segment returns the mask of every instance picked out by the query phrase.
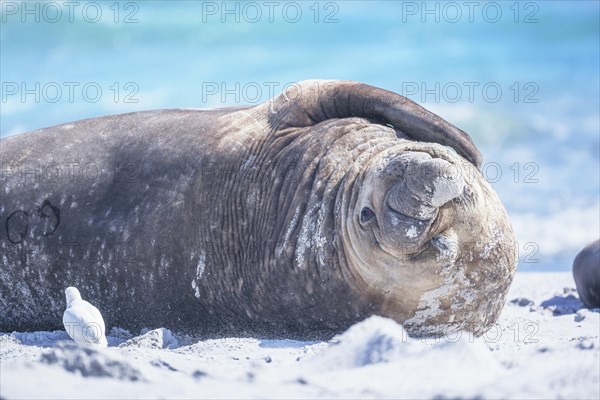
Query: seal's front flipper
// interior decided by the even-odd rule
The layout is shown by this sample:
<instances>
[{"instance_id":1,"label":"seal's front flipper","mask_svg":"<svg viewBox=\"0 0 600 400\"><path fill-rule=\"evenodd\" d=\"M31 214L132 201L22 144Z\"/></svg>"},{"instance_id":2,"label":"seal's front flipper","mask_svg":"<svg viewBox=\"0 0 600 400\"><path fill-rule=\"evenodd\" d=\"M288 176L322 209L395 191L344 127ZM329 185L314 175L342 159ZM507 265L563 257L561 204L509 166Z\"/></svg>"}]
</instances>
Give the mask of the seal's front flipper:
<instances>
[{"instance_id":1,"label":"seal's front flipper","mask_svg":"<svg viewBox=\"0 0 600 400\"><path fill-rule=\"evenodd\" d=\"M401 95L361 83L350 81L322 80L301 81L274 98L270 106L268 122L272 130L278 131L291 127L304 127L314 125L327 119L338 118L361 117L385 125L390 125L410 139L417 141L438 143L450 147L478 168L482 167L482 157L469 135L440 117Z\"/></svg>"}]
</instances>

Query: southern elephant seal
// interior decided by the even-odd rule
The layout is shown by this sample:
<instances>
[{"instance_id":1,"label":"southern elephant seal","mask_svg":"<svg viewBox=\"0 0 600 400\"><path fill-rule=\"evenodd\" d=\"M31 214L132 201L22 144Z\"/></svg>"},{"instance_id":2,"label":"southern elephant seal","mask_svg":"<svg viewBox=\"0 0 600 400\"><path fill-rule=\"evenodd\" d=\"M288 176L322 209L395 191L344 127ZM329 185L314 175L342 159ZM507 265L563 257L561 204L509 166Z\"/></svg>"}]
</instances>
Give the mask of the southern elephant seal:
<instances>
[{"instance_id":1,"label":"southern elephant seal","mask_svg":"<svg viewBox=\"0 0 600 400\"><path fill-rule=\"evenodd\" d=\"M1 214L0 331L59 328L65 286L78 286L102 311L108 325L133 329L158 326L207 332L256 332L302 336L339 331L374 313L402 322L412 335L434 335L465 329L481 335L497 320L515 271L514 237L505 209L478 169L482 162L480 154L467 134L401 95L352 81L302 81L263 105L219 110L164 110L124 114L78 121L6 138L0 142L3 171Z\"/></svg>"},{"instance_id":2,"label":"southern elephant seal","mask_svg":"<svg viewBox=\"0 0 600 400\"><path fill-rule=\"evenodd\" d=\"M600 239L591 243L579 252L573 263L573 274L579 296L583 303L589 308L600 308Z\"/></svg>"}]
</instances>

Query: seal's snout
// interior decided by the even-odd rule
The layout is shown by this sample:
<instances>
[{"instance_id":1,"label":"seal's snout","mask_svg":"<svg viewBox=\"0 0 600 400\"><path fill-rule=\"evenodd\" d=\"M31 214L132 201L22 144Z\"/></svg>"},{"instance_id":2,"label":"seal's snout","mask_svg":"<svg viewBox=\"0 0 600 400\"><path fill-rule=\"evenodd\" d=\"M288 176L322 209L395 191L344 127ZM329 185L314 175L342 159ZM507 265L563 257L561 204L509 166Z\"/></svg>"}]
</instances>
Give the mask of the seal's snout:
<instances>
[{"instance_id":1,"label":"seal's snout","mask_svg":"<svg viewBox=\"0 0 600 400\"><path fill-rule=\"evenodd\" d=\"M465 183L452 164L442 159L436 158L410 165L407 178L407 185L410 192L425 204L434 207L440 207L450 201L459 196L463 191Z\"/></svg>"},{"instance_id":2,"label":"seal's snout","mask_svg":"<svg viewBox=\"0 0 600 400\"><path fill-rule=\"evenodd\" d=\"M390 185L387 191L380 224L383 233L384 241L389 241L394 251L411 252L420 252L430 238L430 234L440 208L462 194L465 187L465 183L458 169L450 162L444 159L431 157L427 152L406 152L392 160L387 166L385 175ZM446 253L451 250L442 249L441 253Z\"/></svg>"},{"instance_id":3,"label":"seal's snout","mask_svg":"<svg viewBox=\"0 0 600 400\"><path fill-rule=\"evenodd\" d=\"M394 210L404 215L421 220L429 220L435 217L438 208L461 195L464 189L465 183L456 167L448 161L438 158L433 158L425 153L412 153L408 160L403 160L403 175L399 182L390 189L390 195L388 199L388 205Z\"/></svg>"}]
</instances>

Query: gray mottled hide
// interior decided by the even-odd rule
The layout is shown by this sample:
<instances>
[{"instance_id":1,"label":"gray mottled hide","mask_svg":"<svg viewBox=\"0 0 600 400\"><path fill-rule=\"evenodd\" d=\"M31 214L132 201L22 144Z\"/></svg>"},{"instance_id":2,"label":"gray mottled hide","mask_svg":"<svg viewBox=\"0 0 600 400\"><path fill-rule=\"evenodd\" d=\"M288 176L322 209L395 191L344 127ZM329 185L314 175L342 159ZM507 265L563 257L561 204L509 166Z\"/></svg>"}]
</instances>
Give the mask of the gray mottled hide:
<instances>
[{"instance_id":1,"label":"gray mottled hide","mask_svg":"<svg viewBox=\"0 0 600 400\"><path fill-rule=\"evenodd\" d=\"M403 97L359 83L342 81L305 81L267 103L253 107L209 111L167 110L134 113L77 121L0 140L2 170L0 288L0 331L60 328L64 287L74 286L103 312L107 325L131 328L164 326L201 332L260 332L305 335L309 332L336 332L373 313L393 317L416 334L438 334L446 329L468 329L481 334L496 321L515 269L512 230L500 202L478 172L481 156L465 133ZM360 220L365 204L377 215L370 223ZM435 169L452 165L461 176L455 179ZM429 171L426 177L412 171Z\"/></svg>"},{"instance_id":2,"label":"gray mottled hide","mask_svg":"<svg viewBox=\"0 0 600 400\"><path fill-rule=\"evenodd\" d=\"M585 305L590 308L600 308L600 240L596 240L584 248L576 257L573 263L573 275L580 298Z\"/></svg>"}]
</instances>

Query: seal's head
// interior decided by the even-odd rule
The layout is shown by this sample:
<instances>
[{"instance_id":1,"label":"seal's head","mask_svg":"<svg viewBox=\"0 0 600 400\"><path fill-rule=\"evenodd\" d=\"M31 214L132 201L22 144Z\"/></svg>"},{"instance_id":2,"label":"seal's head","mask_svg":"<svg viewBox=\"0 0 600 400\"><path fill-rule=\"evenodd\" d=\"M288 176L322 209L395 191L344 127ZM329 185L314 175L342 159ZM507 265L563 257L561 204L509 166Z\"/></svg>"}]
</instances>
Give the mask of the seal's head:
<instances>
[{"instance_id":1,"label":"seal's head","mask_svg":"<svg viewBox=\"0 0 600 400\"><path fill-rule=\"evenodd\" d=\"M438 144L409 142L398 139L397 145L386 148L371 156L365 168L356 174L350 196L345 204L345 215L341 222L346 233L343 245L348 265L361 292L366 292L377 313L401 321L413 335L441 335L458 330L469 330L481 335L495 322L500 312L515 269L514 237L507 215L498 198L478 170L451 150Z\"/></svg>"}]
</instances>

